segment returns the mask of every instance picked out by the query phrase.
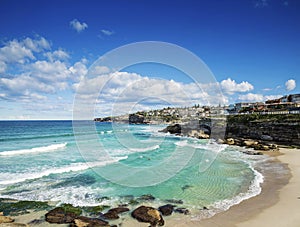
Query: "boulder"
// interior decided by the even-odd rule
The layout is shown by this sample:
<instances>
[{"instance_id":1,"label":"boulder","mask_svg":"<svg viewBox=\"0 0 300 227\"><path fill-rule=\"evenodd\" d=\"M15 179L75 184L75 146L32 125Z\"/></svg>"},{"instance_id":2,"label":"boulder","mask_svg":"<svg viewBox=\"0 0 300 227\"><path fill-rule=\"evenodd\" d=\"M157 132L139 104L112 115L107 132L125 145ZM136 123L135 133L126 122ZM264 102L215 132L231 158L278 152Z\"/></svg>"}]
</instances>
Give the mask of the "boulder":
<instances>
[{"instance_id":1,"label":"boulder","mask_svg":"<svg viewBox=\"0 0 300 227\"><path fill-rule=\"evenodd\" d=\"M272 139L274 138L268 135L261 135L260 139L263 140L270 141L274 140Z\"/></svg>"},{"instance_id":2,"label":"boulder","mask_svg":"<svg viewBox=\"0 0 300 227\"><path fill-rule=\"evenodd\" d=\"M235 143L234 139L232 138L227 138L226 141L227 144L230 145L234 145Z\"/></svg>"},{"instance_id":3,"label":"boulder","mask_svg":"<svg viewBox=\"0 0 300 227\"><path fill-rule=\"evenodd\" d=\"M111 220L118 219L119 219L118 213L108 211L108 212L100 216L103 217L105 219Z\"/></svg>"},{"instance_id":4,"label":"boulder","mask_svg":"<svg viewBox=\"0 0 300 227\"><path fill-rule=\"evenodd\" d=\"M109 227L110 225L106 221L96 218L91 218L80 216L75 219L74 220L70 226L71 227L85 227L96 226L94 227L100 226L104 226Z\"/></svg>"},{"instance_id":5,"label":"boulder","mask_svg":"<svg viewBox=\"0 0 300 227\"><path fill-rule=\"evenodd\" d=\"M166 132L168 132L172 134L181 134L181 125L179 124L174 124L176 125L172 125L166 126L168 127L162 130L160 131L162 132L168 133Z\"/></svg>"},{"instance_id":6,"label":"boulder","mask_svg":"<svg viewBox=\"0 0 300 227\"><path fill-rule=\"evenodd\" d=\"M74 222L72 221L79 216L79 215L73 212L67 211L65 211L62 207L58 207L54 209L45 214L45 220L50 223L62 224Z\"/></svg>"},{"instance_id":7,"label":"boulder","mask_svg":"<svg viewBox=\"0 0 300 227\"><path fill-rule=\"evenodd\" d=\"M131 216L136 219L140 222L150 223L152 227L158 226L156 225L162 226L164 225L164 221L160 213L157 209L150 207L145 206L141 206L137 208L131 213Z\"/></svg>"},{"instance_id":8,"label":"boulder","mask_svg":"<svg viewBox=\"0 0 300 227\"><path fill-rule=\"evenodd\" d=\"M10 223L14 221L14 219L11 219L13 218L7 216L3 216L3 215L4 214L0 215L0 224L5 223Z\"/></svg>"},{"instance_id":9,"label":"boulder","mask_svg":"<svg viewBox=\"0 0 300 227\"><path fill-rule=\"evenodd\" d=\"M191 213L190 212L187 208L176 208L174 211L174 212L183 214L187 215Z\"/></svg>"},{"instance_id":10,"label":"boulder","mask_svg":"<svg viewBox=\"0 0 300 227\"><path fill-rule=\"evenodd\" d=\"M258 142L250 139L248 140L244 140L243 143L244 146L251 147L254 145L258 144Z\"/></svg>"},{"instance_id":11,"label":"boulder","mask_svg":"<svg viewBox=\"0 0 300 227\"><path fill-rule=\"evenodd\" d=\"M170 204L165 204L167 205L160 206L158 210L160 211L162 215L167 216L171 215L173 212L175 206Z\"/></svg>"},{"instance_id":12,"label":"boulder","mask_svg":"<svg viewBox=\"0 0 300 227\"><path fill-rule=\"evenodd\" d=\"M108 212L113 212L118 214L126 212L130 211L129 210L129 208L122 206L115 208L109 210Z\"/></svg>"}]
</instances>

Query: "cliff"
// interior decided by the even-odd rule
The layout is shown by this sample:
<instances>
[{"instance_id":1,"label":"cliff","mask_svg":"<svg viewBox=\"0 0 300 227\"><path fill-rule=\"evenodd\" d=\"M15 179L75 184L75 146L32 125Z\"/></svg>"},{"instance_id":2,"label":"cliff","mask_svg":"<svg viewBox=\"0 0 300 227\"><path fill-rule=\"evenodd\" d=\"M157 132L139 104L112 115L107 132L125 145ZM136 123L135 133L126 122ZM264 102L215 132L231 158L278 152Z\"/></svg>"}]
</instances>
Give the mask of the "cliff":
<instances>
[{"instance_id":1,"label":"cliff","mask_svg":"<svg viewBox=\"0 0 300 227\"><path fill-rule=\"evenodd\" d=\"M220 141L224 140L225 143L238 145L247 146L259 149L264 149L263 145L272 144L300 147L300 114L278 114L270 115L250 114L248 115L233 115L227 116L227 119L223 118L214 119L204 118L196 122L183 125L175 124L177 125L169 126L162 131L171 133L199 138L213 138ZM205 133L208 136L204 136Z\"/></svg>"},{"instance_id":2,"label":"cliff","mask_svg":"<svg viewBox=\"0 0 300 227\"><path fill-rule=\"evenodd\" d=\"M275 143L278 144L289 145L289 146L293 145L300 146L300 114L282 114L266 115L253 114L249 115L243 115L227 116L227 124L225 138L243 138Z\"/></svg>"}]
</instances>

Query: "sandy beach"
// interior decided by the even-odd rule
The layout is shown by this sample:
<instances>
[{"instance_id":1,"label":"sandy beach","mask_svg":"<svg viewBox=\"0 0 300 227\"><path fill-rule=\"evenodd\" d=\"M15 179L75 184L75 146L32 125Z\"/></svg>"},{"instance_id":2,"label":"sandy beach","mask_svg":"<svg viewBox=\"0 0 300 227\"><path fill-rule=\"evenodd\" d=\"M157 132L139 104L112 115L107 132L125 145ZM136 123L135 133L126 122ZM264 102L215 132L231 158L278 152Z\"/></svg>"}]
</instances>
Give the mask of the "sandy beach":
<instances>
[{"instance_id":1,"label":"sandy beach","mask_svg":"<svg viewBox=\"0 0 300 227\"><path fill-rule=\"evenodd\" d=\"M265 177L261 194L232 207L226 211L216 215L211 218L199 221L192 217L176 214L165 218L165 227L173 226L183 227L187 226L210 227L221 226L230 227L234 226L239 227L262 226L283 227L295 227L300 226L300 169L300 149L281 149L280 150L281 155L277 155L273 162L269 163L273 171L267 170L263 173ZM28 223L32 220L41 218L44 214L43 212L39 212L15 217L15 222L24 223ZM112 223L117 224L123 223L121 225L126 227L137 226L144 227L150 225L145 223L140 223L130 218L122 218ZM287 170L286 173L280 175L276 173L276 165L282 165L283 163ZM51 225L44 222L37 226L49 226Z\"/></svg>"}]
</instances>

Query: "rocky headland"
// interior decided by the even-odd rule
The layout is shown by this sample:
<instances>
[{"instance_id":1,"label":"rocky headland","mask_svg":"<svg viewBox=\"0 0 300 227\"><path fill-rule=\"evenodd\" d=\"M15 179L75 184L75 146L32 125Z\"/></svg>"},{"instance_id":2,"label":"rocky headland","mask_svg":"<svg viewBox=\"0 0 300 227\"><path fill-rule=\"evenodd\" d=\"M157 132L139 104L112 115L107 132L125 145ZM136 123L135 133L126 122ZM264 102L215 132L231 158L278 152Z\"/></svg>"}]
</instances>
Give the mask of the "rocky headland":
<instances>
[{"instance_id":1,"label":"rocky headland","mask_svg":"<svg viewBox=\"0 0 300 227\"><path fill-rule=\"evenodd\" d=\"M167 126L162 132L202 139L214 139L219 143L223 143L233 145L244 146L250 148L254 148L254 150L262 150L266 151L271 150L277 150L278 146L290 148L300 148L300 114L276 114L270 115L248 114L246 115L231 115L221 118L204 118L197 121L193 121L186 124L175 124ZM254 152L255 155L260 153Z\"/></svg>"}]
</instances>

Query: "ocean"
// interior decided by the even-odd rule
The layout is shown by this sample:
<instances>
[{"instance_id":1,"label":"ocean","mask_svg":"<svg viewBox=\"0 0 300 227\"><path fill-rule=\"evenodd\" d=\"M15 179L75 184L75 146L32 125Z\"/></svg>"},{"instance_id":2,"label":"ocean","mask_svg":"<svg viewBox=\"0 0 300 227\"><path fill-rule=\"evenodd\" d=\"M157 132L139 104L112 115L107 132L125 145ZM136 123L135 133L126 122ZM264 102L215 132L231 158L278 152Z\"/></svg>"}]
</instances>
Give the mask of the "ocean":
<instances>
[{"instance_id":1,"label":"ocean","mask_svg":"<svg viewBox=\"0 0 300 227\"><path fill-rule=\"evenodd\" d=\"M231 206L260 193L263 176L254 167L267 160L265 156L253 156L244 154L235 147L224 145L220 145L208 140L200 140L172 135L159 132L166 125L135 125L95 122L94 131L88 130L83 122L79 135L81 139L79 147L78 137L74 136L72 121L0 121L0 197L22 200L49 201L60 203L70 203L77 206L90 206L102 204L113 206L122 203L130 203L143 195L151 195L156 199L148 202L156 206L165 204L172 200L181 201L182 206L198 212L205 207L209 209L198 215L209 216L227 209ZM187 162L174 162L174 160L183 160L192 153ZM201 168L201 163L210 162L205 169Z\"/></svg>"}]
</instances>

